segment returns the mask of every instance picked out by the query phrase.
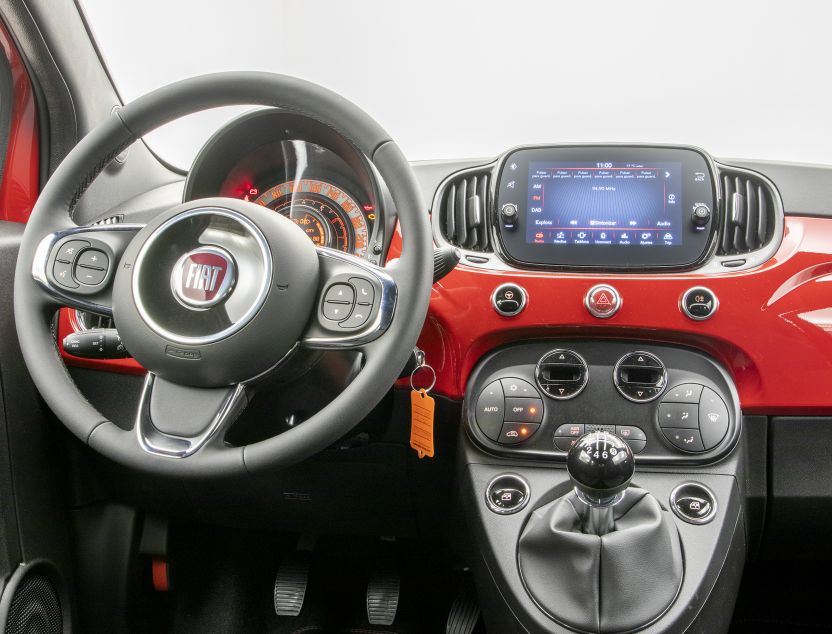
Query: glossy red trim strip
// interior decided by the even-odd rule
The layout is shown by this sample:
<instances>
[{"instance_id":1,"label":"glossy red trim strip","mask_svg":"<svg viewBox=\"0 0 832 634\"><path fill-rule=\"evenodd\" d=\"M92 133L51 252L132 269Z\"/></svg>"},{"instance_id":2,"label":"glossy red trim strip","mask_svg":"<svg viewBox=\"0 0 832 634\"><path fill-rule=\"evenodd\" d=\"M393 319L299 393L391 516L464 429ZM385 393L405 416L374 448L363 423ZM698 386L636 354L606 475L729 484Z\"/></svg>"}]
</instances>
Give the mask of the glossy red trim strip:
<instances>
[{"instance_id":1,"label":"glossy red trim strip","mask_svg":"<svg viewBox=\"0 0 832 634\"><path fill-rule=\"evenodd\" d=\"M25 64L4 24L0 23L0 46L9 62L14 92L7 148L3 171L3 178L0 184L0 220L27 222L39 192L39 138L37 108L33 88Z\"/></svg>"},{"instance_id":2,"label":"glossy red trim strip","mask_svg":"<svg viewBox=\"0 0 832 634\"><path fill-rule=\"evenodd\" d=\"M463 264L434 286L428 316L419 344L437 373L436 392L455 399L462 399L469 374L480 359L496 347L526 340L553 338L610 338L675 343L696 348L716 358L731 374L737 386L744 412L766 414L832 414L832 389L828 386L832 375L832 219L788 217L783 243L773 260L755 270L706 276L693 273L666 275L611 275L527 272L504 273L476 269ZM679 305L682 294L695 284L709 287L720 299L720 309L710 320L697 322L682 314ZM610 319L602 320L590 316L583 303L587 290L599 282L613 285L623 297L622 309ZM529 295L526 309L517 317L503 318L492 309L489 298L495 287L509 281L522 285Z\"/></svg>"}]
</instances>

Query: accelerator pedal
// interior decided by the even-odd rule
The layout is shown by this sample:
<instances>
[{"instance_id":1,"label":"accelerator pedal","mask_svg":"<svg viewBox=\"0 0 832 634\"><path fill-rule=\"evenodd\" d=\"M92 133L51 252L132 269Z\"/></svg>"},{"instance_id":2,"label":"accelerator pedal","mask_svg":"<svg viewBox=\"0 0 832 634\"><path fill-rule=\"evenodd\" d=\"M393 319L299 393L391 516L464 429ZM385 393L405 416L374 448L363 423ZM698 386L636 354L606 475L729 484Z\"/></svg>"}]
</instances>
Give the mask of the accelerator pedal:
<instances>
[{"instance_id":1,"label":"accelerator pedal","mask_svg":"<svg viewBox=\"0 0 832 634\"><path fill-rule=\"evenodd\" d=\"M275 578L273 597L275 613L279 616L298 616L302 610L309 580L314 540L309 540L302 537L298 544L297 550L291 554L281 563Z\"/></svg>"},{"instance_id":2,"label":"accelerator pedal","mask_svg":"<svg viewBox=\"0 0 832 634\"><path fill-rule=\"evenodd\" d=\"M399 602L401 580L394 561L382 561L370 575L367 587L366 607L368 620L371 625L377 625L388 626L392 625L395 619Z\"/></svg>"},{"instance_id":3,"label":"accelerator pedal","mask_svg":"<svg viewBox=\"0 0 832 634\"><path fill-rule=\"evenodd\" d=\"M471 634L475 629L480 618L480 608L476 593L471 583L466 583L454 600L451 607L446 625L446 634Z\"/></svg>"}]
</instances>

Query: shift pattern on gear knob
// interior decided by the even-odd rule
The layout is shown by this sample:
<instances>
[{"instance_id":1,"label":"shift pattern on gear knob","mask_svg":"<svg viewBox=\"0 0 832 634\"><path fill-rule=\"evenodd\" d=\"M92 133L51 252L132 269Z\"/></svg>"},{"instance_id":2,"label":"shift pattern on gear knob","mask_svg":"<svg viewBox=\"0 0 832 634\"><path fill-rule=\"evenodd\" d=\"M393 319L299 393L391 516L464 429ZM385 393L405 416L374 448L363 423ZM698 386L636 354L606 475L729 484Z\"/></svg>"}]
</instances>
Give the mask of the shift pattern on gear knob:
<instances>
[{"instance_id":1,"label":"shift pattern on gear knob","mask_svg":"<svg viewBox=\"0 0 832 634\"><path fill-rule=\"evenodd\" d=\"M631 448L622 438L613 433L602 431L595 431L586 434L577 440L567 455L567 469L575 487L576 492L583 501L591 506L610 506L621 500L621 495L629 485L634 473L634 458Z\"/></svg>"}]
</instances>

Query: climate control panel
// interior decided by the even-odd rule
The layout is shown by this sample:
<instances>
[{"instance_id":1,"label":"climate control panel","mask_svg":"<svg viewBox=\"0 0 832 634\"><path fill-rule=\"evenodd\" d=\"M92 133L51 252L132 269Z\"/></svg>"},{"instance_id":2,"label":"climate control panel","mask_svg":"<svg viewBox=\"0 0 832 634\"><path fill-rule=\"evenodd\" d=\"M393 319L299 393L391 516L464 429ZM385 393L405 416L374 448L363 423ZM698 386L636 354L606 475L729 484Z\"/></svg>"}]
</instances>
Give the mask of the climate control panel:
<instances>
[{"instance_id":1,"label":"climate control panel","mask_svg":"<svg viewBox=\"0 0 832 634\"><path fill-rule=\"evenodd\" d=\"M480 362L466 391L466 419L469 437L493 453L538 458L563 458L576 439L588 432L602 430L616 433L628 443L641 462L689 461L696 462L712 461L730 451L738 439L741 416L736 391L726 372L713 360L700 353L667 345L637 345L616 341L562 341L512 345L491 353Z\"/></svg>"}]
</instances>

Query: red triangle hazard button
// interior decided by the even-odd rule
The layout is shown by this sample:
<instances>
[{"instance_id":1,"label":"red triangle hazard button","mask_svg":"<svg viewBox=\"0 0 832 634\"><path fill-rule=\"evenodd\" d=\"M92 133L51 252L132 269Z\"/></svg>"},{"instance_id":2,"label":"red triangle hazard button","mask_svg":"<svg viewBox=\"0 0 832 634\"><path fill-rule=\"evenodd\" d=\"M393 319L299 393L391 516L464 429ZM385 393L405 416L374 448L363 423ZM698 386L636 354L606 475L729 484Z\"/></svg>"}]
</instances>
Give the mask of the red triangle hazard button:
<instances>
[{"instance_id":1,"label":"red triangle hazard button","mask_svg":"<svg viewBox=\"0 0 832 634\"><path fill-rule=\"evenodd\" d=\"M608 285L598 285L590 289L585 299L585 303L586 307L593 316L601 318L606 318L610 317L617 312L621 304L620 296L614 288Z\"/></svg>"}]
</instances>

